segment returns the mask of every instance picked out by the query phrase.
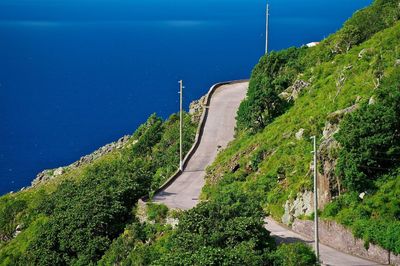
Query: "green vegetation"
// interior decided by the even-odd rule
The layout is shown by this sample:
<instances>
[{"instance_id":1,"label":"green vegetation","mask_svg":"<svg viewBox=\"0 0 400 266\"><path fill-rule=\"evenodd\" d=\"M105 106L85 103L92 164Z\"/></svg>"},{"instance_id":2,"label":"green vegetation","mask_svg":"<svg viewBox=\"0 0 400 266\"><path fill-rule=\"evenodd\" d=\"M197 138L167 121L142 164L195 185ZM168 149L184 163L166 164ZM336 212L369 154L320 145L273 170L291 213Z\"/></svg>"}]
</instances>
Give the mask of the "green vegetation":
<instances>
[{"instance_id":1,"label":"green vegetation","mask_svg":"<svg viewBox=\"0 0 400 266\"><path fill-rule=\"evenodd\" d=\"M289 105L286 101L281 98L277 95L290 86L294 81L301 67L299 63L298 58L307 50L304 48L291 48L278 52L271 52L268 57L263 57L253 71L248 90L247 97L240 106L237 119L237 130L243 130L247 129L251 132L256 132L263 129L286 110Z\"/></svg>"},{"instance_id":2,"label":"green vegetation","mask_svg":"<svg viewBox=\"0 0 400 266\"><path fill-rule=\"evenodd\" d=\"M338 31L313 48L291 48L264 56L253 71L247 97L238 110L236 138L225 151L220 152L214 164L207 171L207 184L203 190L203 202L189 211L174 214L180 223L168 225L172 213L163 205L147 204L147 221L139 221L135 204L141 196L150 195L178 168L178 115L172 115L166 122L154 115L136 131L127 145L86 165L70 170L46 184L0 198L0 265L271 265L317 265L316 259L309 247L303 244L276 245L262 223L266 212L279 220L284 213L284 205L312 186L310 165L312 145L309 137L315 135L321 140L321 177L331 180L333 175L338 180L337 197L322 210L323 219L335 220L348 227L368 245L373 242L399 255L400 251L400 41L400 9L398 0L376 0L371 6L358 12ZM185 113L184 150L188 151L194 139L196 126ZM351 114L338 115L339 111L353 106Z\"/></svg>"},{"instance_id":3,"label":"green vegetation","mask_svg":"<svg viewBox=\"0 0 400 266\"><path fill-rule=\"evenodd\" d=\"M158 223L162 223L167 217L169 209L168 208L166 205L161 204L147 203L147 215L149 220L154 221Z\"/></svg>"},{"instance_id":4,"label":"green vegetation","mask_svg":"<svg viewBox=\"0 0 400 266\"><path fill-rule=\"evenodd\" d=\"M356 236L365 240L366 247L371 243L377 244L400 255L400 170L399 166L400 142L400 71L396 71L389 79L385 80L377 91L377 98L374 104L364 104L356 111L345 118L339 132L336 137L342 147L339 153L338 164L336 168L338 175L342 177L348 192L335 200L325 208L324 217L334 219L351 228ZM366 191L363 197L358 196L360 191Z\"/></svg>"},{"instance_id":5,"label":"green vegetation","mask_svg":"<svg viewBox=\"0 0 400 266\"><path fill-rule=\"evenodd\" d=\"M153 224L147 223L141 223L136 221L126 227L125 231L113 242L109 249L98 263L98 265L149 265L160 257L163 253L167 252L164 246L165 240L172 230L171 226L158 223Z\"/></svg>"},{"instance_id":6,"label":"green vegetation","mask_svg":"<svg viewBox=\"0 0 400 266\"><path fill-rule=\"evenodd\" d=\"M298 265L296 264L286 264L297 260L302 265L317 265L315 256L311 249L304 244L297 244L276 248L274 241L267 230L263 226L263 211L251 195L237 195L232 192L218 198L204 202L192 209L179 215L179 223L174 230L169 226L157 222L153 224L147 223L130 225L122 236L115 240L110 249L101 261L100 265ZM154 211L148 210L148 215Z\"/></svg>"},{"instance_id":7,"label":"green vegetation","mask_svg":"<svg viewBox=\"0 0 400 266\"><path fill-rule=\"evenodd\" d=\"M153 263L156 265L266 265L268 252L274 247L273 241L268 232L263 227L263 215L260 206L247 195L225 195L225 197L202 203L185 213L180 219L178 227L169 238L167 242L168 250L161 258Z\"/></svg>"},{"instance_id":8,"label":"green vegetation","mask_svg":"<svg viewBox=\"0 0 400 266\"><path fill-rule=\"evenodd\" d=\"M396 76L392 76L390 80L386 80L377 91L376 103L372 104L365 103L356 111L349 115L342 121L339 133L335 136L341 145L341 149L338 156L337 174L343 179L345 187L352 191L364 191L373 187L372 184L373 180L385 173L400 163L399 157L400 153L400 71L396 71Z\"/></svg>"},{"instance_id":9,"label":"green vegetation","mask_svg":"<svg viewBox=\"0 0 400 266\"><path fill-rule=\"evenodd\" d=\"M237 194L248 193L257 199L266 211L278 220L284 215L286 202L291 202L301 193L312 188L311 153L312 145L309 137L315 135L320 141L321 161L319 171L328 184L333 179L339 183L339 187L325 187L326 191L332 188L332 196L341 195L327 206L323 214L325 219L333 219L352 229L356 236L365 239L367 245L371 242L398 253L400 248L399 237L399 191L398 186L399 146L400 40L400 14L399 1L377 1L370 6L356 13L341 30L322 41L318 46L311 48L291 48L264 56L253 70L247 100L241 104L238 115L237 137L226 150L220 153L213 165L207 170L207 184L203 191L203 199L209 200L233 190ZM356 111L346 115L338 115L342 110L357 105ZM298 89L296 99L284 96L293 92L294 84ZM366 195L363 201L358 195L365 190Z\"/></svg>"},{"instance_id":10,"label":"green vegetation","mask_svg":"<svg viewBox=\"0 0 400 266\"><path fill-rule=\"evenodd\" d=\"M355 236L364 239L367 247L369 243L377 244L397 254L400 254L400 170L399 169L389 174L383 176L374 182L376 189L367 194L361 199L358 193L354 192L344 194L331 203L327 205L323 213L323 217L336 220L342 224L351 228Z\"/></svg>"},{"instance_id":11,"label":"green vegetation","mask_svg":"<svg viewBox=\"0 0 400 266\"><path fill-rule=\"evenodd\" d=\"M13 194L9 194L0 198L0 233L1 239L0 262L13 265L18 264L53 265L57 264L80 265L89 265L99 260L108 249L113 240L118 237L127 224L131 222L134 216L133 208L139 198L151 192L153 188L159 187L173 172L177 170L179 146L176 136L179 129L179 117L173 114L165 123L153 114L135 133L131 142L123 148L100 158L79 171L75 172L76 176L67 173L68 177L61 176L51 182L23 191ZM191 122L191 117L185 114L184 149L186 153L193 142L197 126ZM17 237L12 238L18 224L23 230Z\"/></svg>"},{"instance_id":12,"label":"green vegetation","mask_svg":"<svg viewBox=\"0 0 400 266\"><path fill-rule=\"evenodd\" d=\"M301 243L295 243L293 244L284 244L280 245L276 251L271 256L274 260L274 266L303 266L318 265L314 252L310 247L305 244Z\"/></svg>"}]
</instances>

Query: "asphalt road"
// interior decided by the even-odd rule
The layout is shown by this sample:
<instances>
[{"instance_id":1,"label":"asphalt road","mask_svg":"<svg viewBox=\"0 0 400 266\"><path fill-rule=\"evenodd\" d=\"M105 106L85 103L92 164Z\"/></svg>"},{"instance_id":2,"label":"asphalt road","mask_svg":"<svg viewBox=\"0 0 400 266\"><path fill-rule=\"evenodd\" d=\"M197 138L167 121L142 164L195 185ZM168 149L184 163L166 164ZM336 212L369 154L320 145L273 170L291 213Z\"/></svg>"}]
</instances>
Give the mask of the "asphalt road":
<instances>
[{"instance_id":1,"label":"asphalt road","mask_svg":"<svg viewBox=\"0 0 400 266\"><path fill-rule=\"evenodd\" d=\"M320 244L320 259L323 263L323 265L342 266L371 266L382 265L367 260L344 253L336 250L332 248L325 245ZM265 228L272 233L271 234L276 240L279 243L283 243L304 242L313 246L314 245L314 241L307 238L298 234L279 224L270 218L266 218Z\"/></svg>"},{"instance_id":2,"label":"asphalt road","mask_svg":"<svg viewBox=\"0 0 400 266\"><path fill-rule=\"evenodd\" d=\"M156 194L153 199L153 202L159 202L164 204L171 208L186 210L194 207L197 203L201 190L205 183L204 179L206 167L214 161L219 149L225 148L230 141L234 139L234 129L236 122L236 113L241 101L245 98L248 86L248 82L225 85L217 88L211 98L209 108L209 112L202 137L198 148L189 161L183 172L170 186Z\"/></svg>"}]
</instances>

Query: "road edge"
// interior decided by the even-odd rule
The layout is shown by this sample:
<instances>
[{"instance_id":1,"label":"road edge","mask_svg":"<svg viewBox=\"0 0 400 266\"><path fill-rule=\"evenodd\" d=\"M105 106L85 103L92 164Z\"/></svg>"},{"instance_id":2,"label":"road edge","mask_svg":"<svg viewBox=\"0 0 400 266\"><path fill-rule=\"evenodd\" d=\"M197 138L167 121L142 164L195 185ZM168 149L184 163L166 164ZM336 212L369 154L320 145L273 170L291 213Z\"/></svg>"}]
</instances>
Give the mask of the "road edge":
<instances>
[{"instance_id":1,"label":"road edge","mask_svg":"<svg viewBox=\"0 0 400 266\"><path fill-rule=\"evenodd\" d=\"M183 160L183 171L179 170L179 169L169 178L156 190L155 190L153 195L155 195L161 191L169 187L182 173L187 165L187 164L196 151L200 144L204 129L208 116L209 111L208 107L211 101L213 94L220 88L225 85L229 85L243 83L250 81L247 79L240 79L242 80L237 80L222 82L217 83L211 86L207 94L206 93L205 103L202 108L203 108L202 115L200 119L196 134L195 140L191 148L188 152ZM139 204L143 204L150 199L150 195L146 195L139 200Z\"/></svg>"}]
</instances>

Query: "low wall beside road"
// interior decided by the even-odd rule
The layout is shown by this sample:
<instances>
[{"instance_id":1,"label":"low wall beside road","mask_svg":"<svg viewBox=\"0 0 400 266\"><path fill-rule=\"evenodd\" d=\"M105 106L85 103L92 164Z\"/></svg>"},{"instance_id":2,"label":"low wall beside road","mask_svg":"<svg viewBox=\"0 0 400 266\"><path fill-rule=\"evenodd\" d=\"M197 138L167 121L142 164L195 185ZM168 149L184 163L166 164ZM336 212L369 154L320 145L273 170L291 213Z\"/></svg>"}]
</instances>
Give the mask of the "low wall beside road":
<instances>
[{"instance_id":1,"label":"low wall beside road","mask_svg":"<svg viewBox=\"0 0 400 266\"><path fill-rule=\"evenodd\" d=\"M333 248L348 254L351 254L359 257L364 258L383 264L400 265L400 255L397 256L386 250L374 244L369 244L368 250L364 246L364 241L353 236L352 232L343 226L333 221L327 221L319 220L319 234L320 242ZM314 222L309 220L302 220L296 219L292 225L292 230L297 233L313 239L314 229Z\"/></svg>"},{"instance_id":2,"label":"low wall beside road","mask_svg":"<svg viewBox=\"0 0 400 266\"><path fill-rule=\"evenodd\" d=\"M183 160L183 168L184 170L190 159L196 151L200 143L201 139L207 119L209 110L208 109L209 104L210 106L211 99L216 90L221 87L225 85L247 82L249 80L236 80L234 81L230 81L217 83L212 86L209 90L204 101L203 111L199 123L194 143L191 148L188 152ZM154 195L165 189L173 183L182 173L182 171L178 170L154 192ZM139 200L139 204L142 204L150 198L146 196Z\"/></svg>"}]
</instances>

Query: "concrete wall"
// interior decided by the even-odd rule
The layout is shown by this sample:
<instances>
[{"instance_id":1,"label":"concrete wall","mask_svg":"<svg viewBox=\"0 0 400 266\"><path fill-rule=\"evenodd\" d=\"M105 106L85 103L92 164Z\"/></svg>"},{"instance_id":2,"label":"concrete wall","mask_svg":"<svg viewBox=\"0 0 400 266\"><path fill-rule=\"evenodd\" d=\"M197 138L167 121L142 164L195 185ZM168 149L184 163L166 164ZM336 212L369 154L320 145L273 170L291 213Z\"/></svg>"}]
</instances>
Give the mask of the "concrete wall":
<instances>
[{"instance_id":1,"label":"concrete wall","mask_svg":"<svg viewBox=\"0 0 400 266\"><path fill-rule=\"evenodd\" d=\"M351 232L351 231L333 221L319 221L319 230L320 242L333 248L343 252L364 258L383 264L400 265L400 255L396 256L388 251L376 245L370 244L368 250L364 246L364 241L360 239L355 238ZM292 225L292 230L300 234L313 239L314 229L314 225L313 221L296 219Z\"/></svg>"}]
</instances>

